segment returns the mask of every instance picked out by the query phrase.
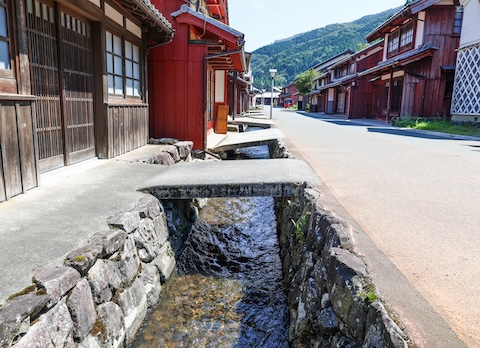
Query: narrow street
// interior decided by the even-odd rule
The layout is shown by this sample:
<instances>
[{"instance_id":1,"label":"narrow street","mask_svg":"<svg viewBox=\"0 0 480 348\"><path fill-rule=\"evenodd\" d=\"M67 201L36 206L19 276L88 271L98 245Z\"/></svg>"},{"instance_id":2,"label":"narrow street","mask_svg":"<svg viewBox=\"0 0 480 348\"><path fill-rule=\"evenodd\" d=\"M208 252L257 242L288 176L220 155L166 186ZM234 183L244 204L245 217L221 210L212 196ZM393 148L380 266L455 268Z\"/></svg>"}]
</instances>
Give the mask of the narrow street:
<instances>
[{"instance_id":1,"label":"narrow street","mask_svg":"<svg viewBox=\"0 0 480 348\"><path fill-rule=\"evenodd\" d=\"M352 234L359 253L365 257L378 287L379 294L402 317L415 342L425 347L460 347L459 337L468 347L480 347L480 230L479 198L480 194L480 140L458 140L453 138L397 129L386 125L319 117L315 118L282 109L274 109L273 120L292 144L294 157L303 157L322 179L326 207L352 223L354 230ZM448 325L455 333L449 333Z\"/></svg>"}]
</instances>

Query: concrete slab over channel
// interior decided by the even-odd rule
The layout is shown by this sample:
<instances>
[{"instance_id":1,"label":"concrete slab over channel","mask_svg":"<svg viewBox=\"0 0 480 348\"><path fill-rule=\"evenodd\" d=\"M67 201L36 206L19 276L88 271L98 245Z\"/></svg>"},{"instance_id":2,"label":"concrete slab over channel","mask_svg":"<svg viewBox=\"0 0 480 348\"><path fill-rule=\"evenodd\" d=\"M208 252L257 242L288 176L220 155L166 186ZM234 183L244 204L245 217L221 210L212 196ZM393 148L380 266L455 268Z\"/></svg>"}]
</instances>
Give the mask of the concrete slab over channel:
<instances>
[{"instance_id":1,"label":"concrete slab over channel","mask_svg":"<svg viewBox=\"0 0 480 348\"><path fill-rule=\"evenodd\" d=\"M297 196L301 194L306 186L315 185L320 179L305 161L289 159L270 159L265 160L219 161L211 161L183 163L170 167L158 175L144 183L140 190L144 192L148 192L162 199L183 199L213 197L242 197L265 196Z\"/></svg>"},{"instance_id":2,"label":"concrete slab over channel","mask_svg":"<svg viewBox=\"0 0 480 348\"><path fill-rule=\"evenodd\" d=\"M270 128L274 126L274 122L270 120L265 118L243 117L235 117L235 119L230 119L228 120L228 124L245 126L252 127Z\"/></svg>"},{"instance_id":3,"label":"concrete slab over channel","mask_svg":"<svg viewBox=\"0 0 480 348\"><path fill-rule=\"evenodd\" d=\"M282 139L285 138L284 134L278 128L267 129L259 130L251 132L231 133L221 141L210 149L215 152L223 152L233 150L240 148L256 146L263 145L270 145L278 141L278 139Z\"/></svg>"}]
</instances>

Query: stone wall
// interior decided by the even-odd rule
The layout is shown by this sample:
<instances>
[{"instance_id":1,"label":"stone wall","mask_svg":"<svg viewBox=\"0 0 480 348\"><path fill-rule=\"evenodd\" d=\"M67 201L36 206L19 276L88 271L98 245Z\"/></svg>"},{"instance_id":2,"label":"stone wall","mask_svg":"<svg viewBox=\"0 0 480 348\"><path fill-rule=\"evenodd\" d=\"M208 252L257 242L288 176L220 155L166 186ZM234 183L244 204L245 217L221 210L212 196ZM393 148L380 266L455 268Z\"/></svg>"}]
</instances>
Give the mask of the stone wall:
<instances>
[{"instance_id":1,"label":"stone wall","mask_svg":"<svg viewBox=\"0 0 480 348\"><path fill-rule=\"evenodd\" d=\"M16 348L31 347L121 347L132 342L144 319L148 310L157 304L162 286L170 277L175 267L174 253L168 240L169 236L165 214L157 199L151 196L144 196L132 211L120 213L108 219L109 228L93 235L84 246L70 253L61 267L35 269L33 277L33 285L12 297L0 310L0 347L12 346Z\"/></svg>"},{"instance_id":2,"label":"stone wall","mask_svg":"<svg viewBox=\"0 0 480 348\"><path fill-rule=\"evenodd\" d=\"M278 230L285 282L290 312L289 340L292 347L352 347L378 348L385 347L406 348L407 344L401 331L388 314L375 292L375 287L368 275L367 268L363 261L352 252L353 248L348 225L325 210L319 202L319 192L307 188L305 197L295 198L277 198L276 203Z\"/></svg>"}]
</instances>

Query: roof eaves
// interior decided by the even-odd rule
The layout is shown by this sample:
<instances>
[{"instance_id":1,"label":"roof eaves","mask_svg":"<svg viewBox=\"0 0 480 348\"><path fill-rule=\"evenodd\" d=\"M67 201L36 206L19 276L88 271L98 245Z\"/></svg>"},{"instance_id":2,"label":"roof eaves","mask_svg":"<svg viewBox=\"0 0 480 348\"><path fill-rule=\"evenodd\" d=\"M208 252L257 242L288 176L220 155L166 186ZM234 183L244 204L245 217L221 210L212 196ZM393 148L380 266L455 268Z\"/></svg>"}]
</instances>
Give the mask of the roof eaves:
<instances>
[{"instance_id":1,"label":"roof eaves","mask_svg":"<svg viewBox=\"0 0 480 348\"><path fill-rule=\"evenodd\" d=\"M175 31L172 25L159 11L149 0L132 0L132 2L142 10L152 21L154 23L158 25L167 32L167 36L173 36L174 31Z\"/></svg>"}]
</instances>

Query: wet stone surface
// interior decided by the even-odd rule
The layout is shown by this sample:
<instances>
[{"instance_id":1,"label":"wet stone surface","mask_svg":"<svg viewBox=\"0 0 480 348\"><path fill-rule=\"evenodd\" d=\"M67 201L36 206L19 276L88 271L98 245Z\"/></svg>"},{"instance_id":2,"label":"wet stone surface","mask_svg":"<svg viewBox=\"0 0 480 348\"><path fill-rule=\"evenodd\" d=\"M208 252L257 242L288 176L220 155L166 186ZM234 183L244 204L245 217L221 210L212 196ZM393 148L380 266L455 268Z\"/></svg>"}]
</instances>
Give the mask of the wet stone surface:
<instances>
[{"instance_id":1,"label":"wet stone surface","mask_svg":"<svg viewBox=\"0 0 480 348\"><path fill-rule=\"evenodd\" d=\"M152 313L138 340L131 346L136 348L157 347L273 347L278 348L287 347L288 323L287 301L283 289L281 264L276 231L276 223L273 206L273 198L266 197L235 199L210 199L206 207L200 211L200 215L186 243L185 248L177 261L178 275L172 278L162 290L160 303L156 311Z\"/></svg>"}]
</instances>

